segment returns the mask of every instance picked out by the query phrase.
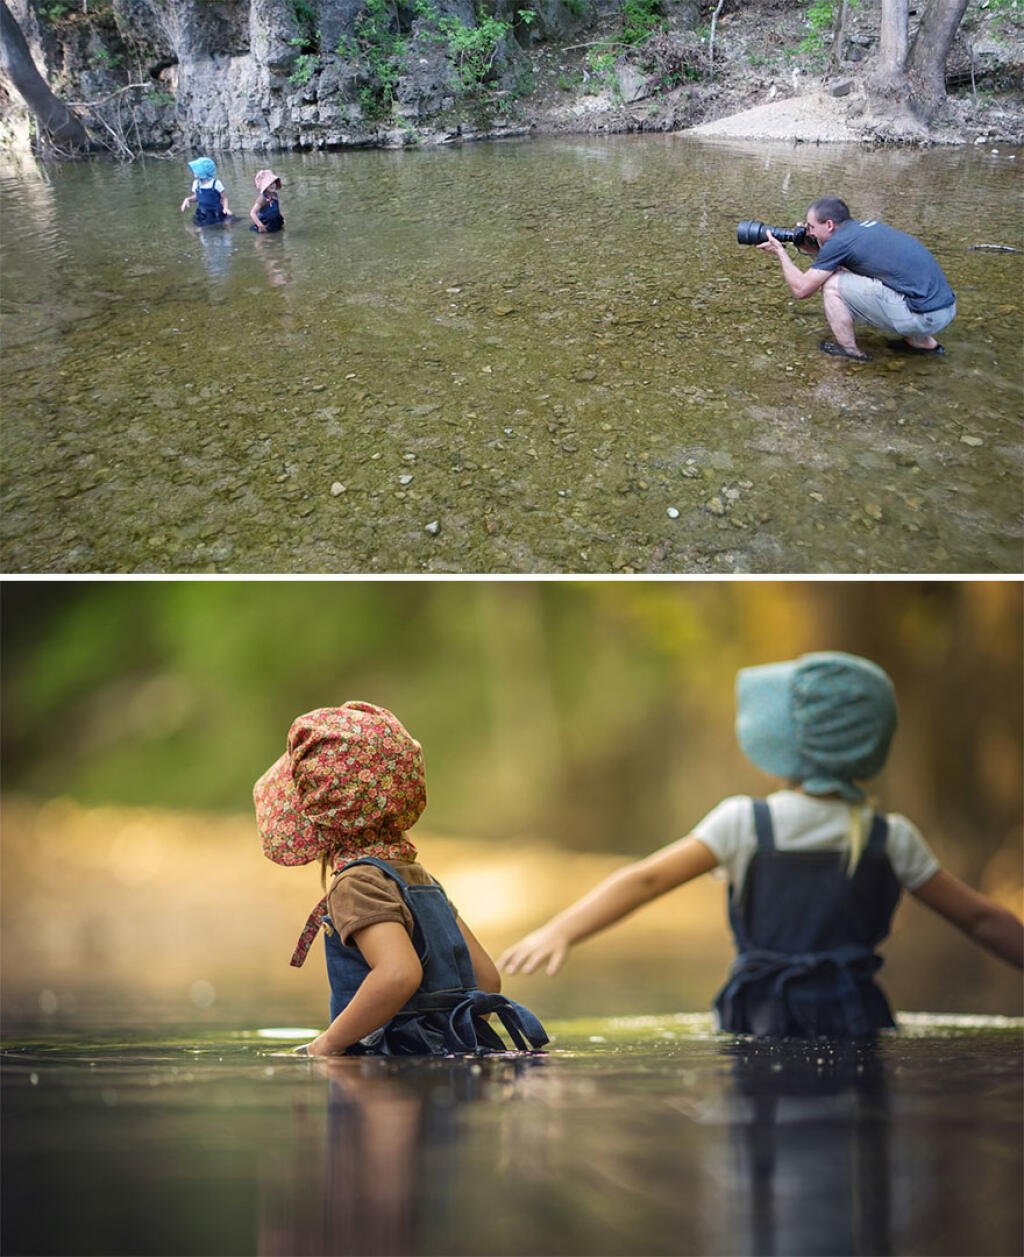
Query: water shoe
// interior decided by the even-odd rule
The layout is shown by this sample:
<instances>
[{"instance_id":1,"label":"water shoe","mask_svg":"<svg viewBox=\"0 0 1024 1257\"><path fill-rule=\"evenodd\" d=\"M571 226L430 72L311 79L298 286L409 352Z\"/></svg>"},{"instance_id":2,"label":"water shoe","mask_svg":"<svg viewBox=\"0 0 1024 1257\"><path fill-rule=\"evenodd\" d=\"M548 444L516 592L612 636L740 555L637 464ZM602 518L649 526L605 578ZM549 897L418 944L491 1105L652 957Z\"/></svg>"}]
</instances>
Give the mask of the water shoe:
<instances>
[{"instance_id":1,"label":"water shoe","mask_svg":"<svg viewBox=\"0 0 1024 1257\"><path fill-rule=\"evenodd\" d=\"M837 343L829 340L824 340L819 343L819 348L824 352L832 356L843 358L858 362L865 362L869 361L869 356L865 353L855 353L847 350Z\"/></svg>"},{"instance_id":2,"label":"water shoe","mask_svg":"<svg viewBox=\"0 0 1024 1257\"><path fill-rule=\"evenodd\" d=\"M944 356L946 351L940 343L931 348L925 348L911 345L904 339L887 341L889 348L895 352L919 355Z\"/></svg>"}]
</instances>

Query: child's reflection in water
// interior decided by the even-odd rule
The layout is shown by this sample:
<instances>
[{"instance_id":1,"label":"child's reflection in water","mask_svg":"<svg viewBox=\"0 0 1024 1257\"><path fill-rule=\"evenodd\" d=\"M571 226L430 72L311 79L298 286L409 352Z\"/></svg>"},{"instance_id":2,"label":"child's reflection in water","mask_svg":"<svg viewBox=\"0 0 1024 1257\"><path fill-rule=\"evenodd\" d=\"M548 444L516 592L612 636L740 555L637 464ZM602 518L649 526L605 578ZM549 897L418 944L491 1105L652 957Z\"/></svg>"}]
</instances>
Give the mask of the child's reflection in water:
<instances>
[{"instance_id":1,"label":"child's reflection in water","mask_svg":"<svg viewBox=\"0 0 1024 1257\"><path fill-rule=\"evenodd\" d=\"M292 282L292 277L283 234L261 234L252 236L252 244L265 272L269 284L273 287L282 287Z\"/></svg>"},{"instance_id":2,"label":"child's reflection in water","mask_svg":"<svg viewBox=\"0 0 1024 1257\"><path fill-rule=\"evenodd\" d=\"M318 1057L310 1067L328 1082L326 1128L310 1105L295 1105L295 1143L273 1155L263 1175L258 1251L261 1257L304 1257L329 1253L337 1257L396 1257L420 1251L427 1209L443 1214L448 1208L444 1197L457 1189L451 1161L457 1147L461 1105L500 1095L509 1097L514 1079L532 1062L459 1058L387 1061L375 1057Z\"/></svg>"},{"instance_id":3,"label":"child's reflection in water","mask_svg":"<svg viewBox=\"0 0 1024 1257\"><path fill-rule=\"evenodd\" d=\"M259 1244L260 1257L303 1257L307 1254L336 1254L347 1257L410 1253L416 1251L417 1177L428 1090L415 1080L392 1075L354 1058L319 1058L314 1067L328 1082L326 1131L317 1113L304 1105L296 1105L294 1155L274 1156L273 1171L265 1177L262 1197ZM293 1172L296 1160L303 1168L300 1174ZM437 1115L444 1121L446 1111L438 1108Z\"/></svg>"},{"instance_id":4,"label":"child's reflection in water","mask_svg":"<svg viewBox=\"0 0 1024 1257\"><path fill-rule=\"evenodd\" d=\"M191 227L190 231L199 241L201 259L210 279L218 283L227 279L231 266L234 240L231 228L227 225L220 224L212 227Z\"/></svg>"},{"instance_id":5,"label":"child's reflection in water","mask_svg":"<svg viewBox=\"0 0 1024 1257\"><path fill-rule=\"evenodd\" d=\"M733 1059L731 1095L726 1096L724 1118L730 1125L730 1193L734 1202L720 1240L730 1246L717 1251L743 1251L766 1257L891 1254L890 1113L884 1063L873 1046L857 1046L829 1041L769 1045L749 1040L723 1049ZM735 1229L746 1220L746 1237Z\"/></svg>"}]
</instances>

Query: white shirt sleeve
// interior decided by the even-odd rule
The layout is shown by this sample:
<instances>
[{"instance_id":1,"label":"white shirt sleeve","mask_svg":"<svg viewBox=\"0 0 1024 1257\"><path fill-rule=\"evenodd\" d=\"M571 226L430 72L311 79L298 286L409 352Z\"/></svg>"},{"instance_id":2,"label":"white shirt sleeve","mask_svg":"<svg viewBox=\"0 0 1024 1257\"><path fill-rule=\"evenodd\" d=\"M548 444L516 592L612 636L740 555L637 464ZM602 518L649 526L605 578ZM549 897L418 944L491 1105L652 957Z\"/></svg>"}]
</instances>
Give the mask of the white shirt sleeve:
<instances>
[{"instance_id":1,"label":"white shirt sleeve","mask_svg":"<svg viewBox=\"0 0 1024 1257\"><path fill-rule=\"evenodd\" d=\"M741 864L745 867L752 848L751 838L753 830L752 807L750 796L731 796L718 804L693 828L692 833L712 851L731 882L735 882L737 868Z\"/></svg>"},{"instance_id":2,"label":"white shirt sleeve","mask_svg":"<svg viewBox=\"0 0 1024 1257\"><path fill-rule=\"evenodd\" d=\"M888 815L889 829L886 846L886 851L897 879L905 890L913 892L929 880L940 867L938 860L915 825L903 815L894 813Z\"/></svg>"}]
</instances>

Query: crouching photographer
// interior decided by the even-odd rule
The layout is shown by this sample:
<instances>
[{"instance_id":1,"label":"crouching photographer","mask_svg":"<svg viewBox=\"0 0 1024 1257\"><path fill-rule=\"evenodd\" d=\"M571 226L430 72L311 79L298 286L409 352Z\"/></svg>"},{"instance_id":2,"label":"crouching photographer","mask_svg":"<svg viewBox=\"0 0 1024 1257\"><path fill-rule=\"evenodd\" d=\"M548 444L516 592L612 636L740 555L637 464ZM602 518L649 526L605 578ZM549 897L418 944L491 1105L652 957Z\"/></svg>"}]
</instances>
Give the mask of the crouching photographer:
<instances>
[{"instance_id":1,"label":"crouching photographer","mask_svg":"<svg viewBox=\"0 0 1024 1257\"><path fill-rule=\"evenodd\" d=\"M820 349L833 356L863 362L869 358L857 345L854 326L856 320L899 335L889 347L904 352L941 356L945 350L934 338L956 315L956 299L947 279L931 252L917 239L877 220L853 221L845 201L829 195L814 202L807 211L806 223L792 230L776 229L751 220L738 224L738 243L751 244L778 257L786 284L797 299L807 299L821 288L826 318L835 339L820 341ZM784 244L789 243L814 258L813 265L804 272L790 259Z\"/></svg>"}]
</instances>

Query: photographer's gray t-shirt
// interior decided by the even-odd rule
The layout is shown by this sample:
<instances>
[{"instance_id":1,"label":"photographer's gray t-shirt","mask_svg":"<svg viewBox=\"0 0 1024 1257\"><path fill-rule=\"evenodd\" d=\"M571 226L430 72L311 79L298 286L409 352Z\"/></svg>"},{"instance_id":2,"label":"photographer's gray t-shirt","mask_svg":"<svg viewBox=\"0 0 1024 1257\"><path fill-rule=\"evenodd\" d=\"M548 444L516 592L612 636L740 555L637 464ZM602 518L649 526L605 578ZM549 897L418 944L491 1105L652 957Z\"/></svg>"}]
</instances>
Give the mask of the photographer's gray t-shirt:
<instances>
[{"instance_id":1,"label":"photographer's gray t-shirt","mask_svg":"<svg viewBox=\"0 0 1024 1257\"><path fill-rule=\"evenodd\" d=\"M877 220L846 220L822 247L812 262L812 269L832 272L841 267L879 281L905 297L908 309L916 313L925 313L949 307L955 300L955 296L942 270L929 250L914 237Z\"/></svg>"}]
</instances>

